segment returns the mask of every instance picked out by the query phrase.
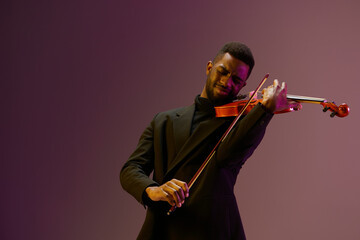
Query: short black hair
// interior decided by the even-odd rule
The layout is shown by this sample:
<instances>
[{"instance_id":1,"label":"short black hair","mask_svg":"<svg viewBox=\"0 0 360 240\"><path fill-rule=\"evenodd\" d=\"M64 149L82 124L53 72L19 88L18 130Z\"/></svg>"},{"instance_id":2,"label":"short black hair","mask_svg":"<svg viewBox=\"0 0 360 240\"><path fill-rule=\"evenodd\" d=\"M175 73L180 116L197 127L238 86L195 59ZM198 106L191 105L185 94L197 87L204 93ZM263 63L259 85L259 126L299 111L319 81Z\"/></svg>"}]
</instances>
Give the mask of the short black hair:
<instances>
[{"instance_id":1,"label":"short black hair","mask_svg":"<svg viewBox=\"0 0 360 240\"><path fill-rule=\"evenodd\" d=\"M234 57L242 61L248 65L249 67L249 72L247 77L249 77L255 63L254 58L251 51L249 47L242 43L238 42L229 42L224 45L216 55L213 61L214 63L220 59L226 53L228 53Z\"/></svg>"}]
</instances>

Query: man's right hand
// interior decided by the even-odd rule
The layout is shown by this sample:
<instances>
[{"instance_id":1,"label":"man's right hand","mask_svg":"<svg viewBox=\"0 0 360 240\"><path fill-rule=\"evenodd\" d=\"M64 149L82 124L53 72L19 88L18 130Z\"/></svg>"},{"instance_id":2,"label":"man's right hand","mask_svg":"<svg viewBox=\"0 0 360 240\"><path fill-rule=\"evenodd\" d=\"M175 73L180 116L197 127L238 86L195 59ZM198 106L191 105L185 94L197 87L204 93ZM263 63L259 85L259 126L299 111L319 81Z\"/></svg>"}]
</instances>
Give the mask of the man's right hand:
<instances>
[{"instance_id":1,"label":"man's right hand","mask_svg":"<svg viewBox=\"0 0 360 240\"><path fill-rule=\"evenodd\" d=\"M166 201L172 206L181 207L185 200L185 198L189 196L189 190L187 185L186 182L181 181L176 179L173 179L160 186L154 186L148 187L146 188L146 192L149 198L153 201Z\"/></svg>"}]
</instances>

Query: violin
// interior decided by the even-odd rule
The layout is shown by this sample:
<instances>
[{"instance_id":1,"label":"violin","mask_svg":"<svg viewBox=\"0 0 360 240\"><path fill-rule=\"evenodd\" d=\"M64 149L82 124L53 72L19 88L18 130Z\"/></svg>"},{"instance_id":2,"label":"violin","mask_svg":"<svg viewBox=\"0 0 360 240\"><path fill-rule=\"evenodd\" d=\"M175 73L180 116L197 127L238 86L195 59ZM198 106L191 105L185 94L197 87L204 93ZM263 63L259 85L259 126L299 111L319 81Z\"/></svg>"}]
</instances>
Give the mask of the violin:
<instances>
[{"instance_id":1,"label":"violin","mask_svg":"<svg viewBox=\"0 0 360 240\"><path fill-rule=\"evenodd\" d=\"M270 74L266 74L256 89L252 92L251 97L247 100L237 101L227 104L220 106L215 107L216 117L230 117L235 116L235 118L210 153L189 182L188 185L189 191L193 185L201 174L209 162L215 154L219 145L223 142L238 121L242 115L246 114L251 111L252 108L260 102L262 102L262 99L255 99L255 96L264 83L268 78ZM282 113L296 111L300 110L302 107L301 102L322 104L324 113L329 110L333 113L330 114L331 117L337 116L340 117L344 117L348 115L350 110L347 104L343 104L338 107L334 103L328 102L322 98L318 98L301 96L291 95L287 94L287 99L295 101L291 105L290 103L290 108L274 113ZM176 206L172 206L169 210L167 215L169 215L176 210Z\"/></svg>"},{"instance_id":2,"label":"violin","mask_svg":"<svg viewBox=\"0 0 360 240\"><path fill-rule=\"evenodd\" d=\"M347 104L344 103L338 106L333 102L329 102L323 98L312 97L302 96L287 94L287 100L293 100L293 103L291 103L289 108L281 111L275 112L275 114L297 111L302 109L301 103L312 103L319 104L323 106L323 113L329 110L331 111L330 118L335 116L340 117L346 117L349 113L350 109ZM240 100L223 105L215 107L216 117L227 117L238 116L243 109L246 104L247 104L248 100ZM262 99L252 99L249 103L243 114L247 114L251 111L253 107L262 102Z\"/></svg>"}]
</instances>

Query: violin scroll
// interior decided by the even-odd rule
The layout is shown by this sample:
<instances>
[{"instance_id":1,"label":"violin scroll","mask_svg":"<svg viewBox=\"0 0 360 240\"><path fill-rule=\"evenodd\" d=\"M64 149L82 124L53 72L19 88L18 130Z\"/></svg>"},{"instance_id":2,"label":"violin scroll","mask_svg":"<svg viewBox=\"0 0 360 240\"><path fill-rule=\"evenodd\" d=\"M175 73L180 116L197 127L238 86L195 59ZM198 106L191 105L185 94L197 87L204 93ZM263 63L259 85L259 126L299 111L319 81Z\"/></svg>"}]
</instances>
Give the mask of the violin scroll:
<instances>
[{"instance_id":1,"label":"violin scroll","mask_svg":"<svg viewBox=\"0 0 360 240\"><path fill-rule=\"evenodd\" d=\"M346 103L344 103L339 106L335 105L335 103L333 102L322 102L321 104L324 108L323 107L323 112L325 112L329 110L331 111L330 117L332 117L337 116L343 118L341 117L346 117L349 113L350 109Z\"/></svg>"}]
</instances>

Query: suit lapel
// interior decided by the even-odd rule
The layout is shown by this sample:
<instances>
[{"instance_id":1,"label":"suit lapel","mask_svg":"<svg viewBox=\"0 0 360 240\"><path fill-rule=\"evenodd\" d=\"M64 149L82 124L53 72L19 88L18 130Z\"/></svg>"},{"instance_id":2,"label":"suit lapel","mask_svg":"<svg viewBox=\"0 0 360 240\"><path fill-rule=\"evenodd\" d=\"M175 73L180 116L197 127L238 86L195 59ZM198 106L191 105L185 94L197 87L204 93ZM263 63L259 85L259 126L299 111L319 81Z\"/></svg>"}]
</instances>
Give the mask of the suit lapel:
<instances>
[{"instance_id":1,"label":"suit lapel","mask_svg":"<svg viewBox=\"0 0 360 240\"><path fill-rule=\"evenodd\" d=\"M195 109L195 104L193 104L188 107L183 110L184 111L178 112L176 113L176 117L173 121L174 142L175 146L175 152L178 154L181 148L189 137L190 135L192 121Z\"/></svg>"},{"instance_id":2,"label":"suit lapel","mask_svg":"<svg viewBox=\"0 0 360 240\"><path fill-rule=\"evenodd\" d=\"M176 121L174 121L174 132L176 128L175 137L180 139L176 140L179 145L175 146L177 147L181 146L178 152L177 150L177 155L173 161L172 161L168 167L168 171L165 175L165 179L176 169L178 165L182 163L188 158L185 157L195 149L199 144L227 121L226 119L222 118L217 118L205 121L199 124L197 128L189 138L191 125L192 118L187 123L182 122L180 118ZM181 132L181 129L183 129L185 133ZM188 120L186 117L183 118Z\"/></svg>"}]
</instances>

